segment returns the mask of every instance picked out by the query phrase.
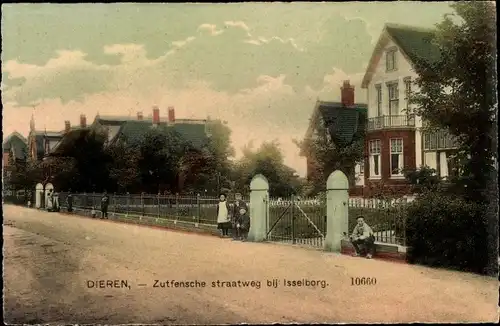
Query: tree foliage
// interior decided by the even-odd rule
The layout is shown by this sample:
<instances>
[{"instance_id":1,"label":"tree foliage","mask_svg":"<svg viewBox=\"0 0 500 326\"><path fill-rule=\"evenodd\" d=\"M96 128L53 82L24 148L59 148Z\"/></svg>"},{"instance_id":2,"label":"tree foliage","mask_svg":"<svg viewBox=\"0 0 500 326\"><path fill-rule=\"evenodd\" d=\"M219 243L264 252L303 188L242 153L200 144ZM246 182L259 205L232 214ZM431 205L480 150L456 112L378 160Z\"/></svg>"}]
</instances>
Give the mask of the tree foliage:
<instances>
[{"instance_id":1,"label":"tree foliage","mask_svg":"<svg viewBox=\"0 0 500 326\"><path fill-rule=\"evenodd\" d=\"M460 175L451 180L453 188L453 205L447 206L446 202L438 200L430 202L432 193L427 193L413 204L419 209L415 222L420 230L438 230L450 224L449 219L457 219L460 223L455 232L448 232L446 238L452 243L446 248L445 255L455 256L460 260L459 252L455 252L458 247L464 252L473 250L463 257L474 258L474 247L472 241L479 242L487 238L487 247L480 249L488 255L488 263L483 260L472 264L468 262L468 268L484 269L486 264L490 273L494 274L498 269L498 233L497 138L496 57L496 11L494 2L453 2L454 14L445 16L443 21L437 25L436 42L441 54L438 61L417 60L416 71L419 76L416 81L419 91L412 97L417 106L415 112L428 122L430 129L445 129L455 136L459 146L457 153ZM443 241L443 234L430 234L426 244L435 246L441 256L444 249L438 245ZM463 243L463 232L474 232L477 236L471 237L470 243ZM437 208L441 209L443 222L435 223L437 215L432 211ZM419 253L428 255L430 249L421 244L426 249ZM469 207L473 207L474 214L470 213Z\"/></svg>"},{"instance_id":2,"label":"tree foliage","mask_svg":"<svg viewBox=\"0 0 500 326\"><path fill-rule=\"evenodd\" d=\"M431 129L444 128L457 138L460 148L459 152L462 172L462 177L456 180L462 187L465 196L476 201L486 202L492 196L486 192L491 179L496 179L494 168L497 144L496 115L497 108L495 59L496 53L496 32L495 5L491 2L459 2L451 5L456 14L445 16L444 20L437 26L436 43L439 47L441 55L440 59L436 61L419 60L416 66L419 77L416 81L419 90L412 99L417 105L415 112L428 122Z\"/></svg>"},{"instance_id":3,"label":"tree foliage","mask_svg":"<svg viewBox=\"0 0 500 326\"><path fill-rule=\"evenodd\" d=\"M270 196L287 197L300 191L301 181L293 169L284 164L284 158L279 145L278 141L271 141L269 142L264 142L259 148L255 149L251 143L246 146L242 149L243 155L241 159L236 162L234 174L235 184L236 190L240 192L248 193L251 180L255 175L260 174L264 175L268 180L270 188Z\"/></svg>"},{"instance_id":4,"label":"tree foliage","mask_svg":"<svg viewBox=\"0 0 500 326\"><path fill-rule=\"evenodd\" d=\"M363 161L364 157L364 144L365 132L362 127L353 135L353 139L350 144L340 145L333 142L324 123L317 123L315 135L311 139L307 139L303 141L294 140L295 143L308 158L312 161L315 168L315 173L310 176L309 187L310 194L314 194L324 190L328 176L336 170L341 170L348 178L351 186L355 184L355 165Z\"/></svg>"}]
</instances>

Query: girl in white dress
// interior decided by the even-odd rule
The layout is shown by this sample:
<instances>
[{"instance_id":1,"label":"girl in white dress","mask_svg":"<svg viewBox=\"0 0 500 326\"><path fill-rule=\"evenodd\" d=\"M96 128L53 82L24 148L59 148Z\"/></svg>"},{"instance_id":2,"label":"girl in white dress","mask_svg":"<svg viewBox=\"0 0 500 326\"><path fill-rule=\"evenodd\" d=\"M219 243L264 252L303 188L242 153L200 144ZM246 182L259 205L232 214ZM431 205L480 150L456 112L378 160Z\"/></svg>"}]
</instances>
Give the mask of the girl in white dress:
<instances>
[{"instance_id":1,"label":"girl in white dress","mask_svg":"<svg viewBox=\"0 0 500 326\"><path fill-rule=\"evenodd\" d=\"M227 200L226 202L226 197L223 193L220 196L220 202L218 203L217 210L217 217L218 229L222 230L221 231L221 236L224 237L228 236L228 230L230 229L231 225L229 213L229 208Z\"/></svg>"}]
</instances>

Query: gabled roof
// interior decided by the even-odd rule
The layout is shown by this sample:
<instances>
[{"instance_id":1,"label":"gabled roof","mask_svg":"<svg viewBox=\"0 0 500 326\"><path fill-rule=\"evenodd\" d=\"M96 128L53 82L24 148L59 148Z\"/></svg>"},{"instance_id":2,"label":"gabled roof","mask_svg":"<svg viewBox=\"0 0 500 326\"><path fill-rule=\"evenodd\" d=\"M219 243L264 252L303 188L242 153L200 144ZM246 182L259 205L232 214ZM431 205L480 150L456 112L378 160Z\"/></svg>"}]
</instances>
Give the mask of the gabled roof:
<instances>
[{"instance_id":1,"label":"gabled roof","mask_svg":"<svg viewBox=\"0 0 500 326\"><path fill-rule=\"evenodd\" d=\"M433 63L438 61L440 57L440 48L434 43L435 35L435 30L411 26L396 24L386 24L373 51L369 64L362 82L362 88L366 88L371 80L372 76L375 71L377 65L382 57L382 52L389 41L393 41L398 47L400 51L410 64L414 66L421 60L429 63Z\"/></svg>"},{"instance_id":2,"label":"gabled roof","mask_svg":"<svg viewBox=\"0 0 500 326\"><path fill-rule=\"evenodd\" d=\"M181 138L190 143L197 149L200 149L206 145L208 138L206 133L205 124L181 123L177 123L171 126L181 137Z\"/></svg>"},{"instance_id":3,"label":"gabled roof","mask_svg":"<svg viewBox=\"0 0 500 326\"><path fill-rule=\"evenodd\" d=\"M12 154L13 152L15 158L18 159L22 160L26 159L27 151L27 142L25 138L17 132L13 132L13 133L9 135L5 141L3 143L3 150L6 151L12 151Z\"/></svg>"},{"instance_id":4,"label":"gabled roof","mask_svg":"<svg viewBox=\"0 0 500 326\"><path fill-rule=\"evenodd\" d=\"M346 108L341 102L336 102L320 101L318 100L313 111L305 138L306 140L311 138L317 124L320 120L324 121L325 125L328 129L330 135L335 142L341 144L350 143L355 132L360 130L360 128L365 128L365 121L367 114L367 104L356 103L352 106Z\"/></svg>"}]
</instances>

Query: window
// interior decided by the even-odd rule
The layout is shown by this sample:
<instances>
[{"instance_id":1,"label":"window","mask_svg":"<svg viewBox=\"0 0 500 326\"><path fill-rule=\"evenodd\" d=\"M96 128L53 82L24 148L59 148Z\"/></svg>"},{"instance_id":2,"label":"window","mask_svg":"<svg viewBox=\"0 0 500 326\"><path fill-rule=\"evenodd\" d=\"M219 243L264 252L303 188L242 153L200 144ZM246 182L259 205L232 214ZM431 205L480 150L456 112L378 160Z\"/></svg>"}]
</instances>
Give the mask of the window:
<instances>
[{"instance_id":1,"label":"window","mask_svg":"<svg viewBox=\"0 0 500 326\"><path fill-rule=\"evenodd\" d=\"M370 168L370 177L380 177L381 173L380 172L381 168L380 164L381 156L381 141L379 140L373 140L369 142L369 148L370 160L369 164Z\"/></svg>"},{"instance_id":2,"label":"window","mask_svg":"<svg viewBox=\"0 0 500 326\"><path fill-rule=\"evenodd\" d=\"M397 50L395 49L391 49L386 52L386 71L392 71L396 70L396 54Z\"/></svg>"},{"instance_id":3,"label":"window","mask_svg":"<svg viewBox=\"0 0 500 326\"><path fill-rule=\"evenodd\" d=\"M403 163L403 139L390 139L390 149L391 171L391 176L400 176L402 175Z\"/></svg>"},{"instance_id":4,"label":"window","mask_svg":"<svg viewBox=\"0 0 500 326\"><path fill-rule=\"evenodd\" d=\"M389 115L398 115L399 111L399 93L398 84L396 83L389 83L387 84L388 90L389 110Z\"/></svg>"},{"instance_id":5,"label":"window","mask_svg":"<svg viewBox=\"0 0 500 326\"><path fill-rule=\"evenodd\" d=\"M377 115L378 117L382 116L382 89L380 84L376 85L375 84L376 95L376 99L377 105L376 103L377 109Z\"/></svg>"},{"instance_id":6,"label":"window","mask_svg":"<svg viewBox=\"0 0 500 326\"><path fill-rule=\"evenodd\" d=\"M411 110L411 77L408 77L404 79L405 87L405 92L406 110L406 114L408 115L412 113Z\"/></svg>"},{"instance_id":7,"label":"window","mask_svg":"<svg viewBox=\"0 0 500 326\"><path fill-rule=\"evenodd\" d=\"M360 162L359 165L359 175L362 176L364 175L364 160Z\"/></svg>"}]
</instances>

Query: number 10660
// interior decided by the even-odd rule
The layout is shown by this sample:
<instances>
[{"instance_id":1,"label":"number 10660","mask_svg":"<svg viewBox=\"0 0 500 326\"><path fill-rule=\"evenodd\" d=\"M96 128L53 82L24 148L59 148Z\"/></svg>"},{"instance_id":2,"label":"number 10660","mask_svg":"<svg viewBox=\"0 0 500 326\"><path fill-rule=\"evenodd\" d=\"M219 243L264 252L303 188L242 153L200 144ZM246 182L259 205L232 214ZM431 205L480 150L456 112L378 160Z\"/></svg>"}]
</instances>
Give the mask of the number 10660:
<instances>
[{"instance_id":1,"label":"number 10660","mask_svg":"<svg viewBox=\"0 0 500 326\"><path fill-rule=\"evenodd\" d=\"M377 281L376 278L372 277L351 277L351 284L352 286L369 285L376 285Z\"/></svg>"}]
</instances>

